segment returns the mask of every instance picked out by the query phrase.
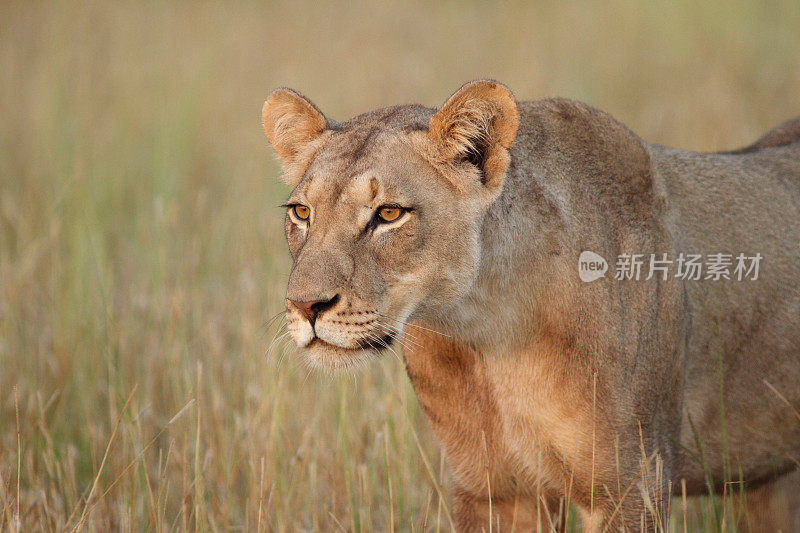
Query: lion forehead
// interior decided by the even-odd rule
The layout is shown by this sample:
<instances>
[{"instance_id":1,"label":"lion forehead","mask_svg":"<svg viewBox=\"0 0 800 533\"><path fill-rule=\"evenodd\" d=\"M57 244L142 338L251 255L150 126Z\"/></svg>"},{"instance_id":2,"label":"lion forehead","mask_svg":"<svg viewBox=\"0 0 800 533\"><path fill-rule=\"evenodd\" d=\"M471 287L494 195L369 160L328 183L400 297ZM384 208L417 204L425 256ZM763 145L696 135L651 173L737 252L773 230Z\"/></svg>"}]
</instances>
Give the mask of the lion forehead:
<instances>
[{"instance_id":1,"label":"lion forehead","mask_svg":"<svg viewBox=\"0 0 800 533\"><path fill-rule=\"evenodd\" d=\"M331 205L349 203L371 205L380 200L400 201L413 192L419 192L418 174L424 173L424 160L402 134L395 131L377 128L369 132L344 132L332 135L327 144L314 159L296 190L305 195L312 204L318 203Z\"/></svg>"}]
</instances>

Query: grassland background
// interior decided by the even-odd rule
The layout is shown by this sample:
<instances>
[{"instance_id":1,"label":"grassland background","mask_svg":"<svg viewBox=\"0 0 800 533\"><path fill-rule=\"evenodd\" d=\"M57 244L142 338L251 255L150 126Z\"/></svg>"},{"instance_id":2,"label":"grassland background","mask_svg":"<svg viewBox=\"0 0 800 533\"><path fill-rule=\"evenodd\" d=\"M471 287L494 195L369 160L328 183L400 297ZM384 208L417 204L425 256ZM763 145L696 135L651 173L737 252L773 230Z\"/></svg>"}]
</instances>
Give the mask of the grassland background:
<instances>
[{"instance_id":1,"label":"grassland background","mask_svg":"<svg viewBox=\"0 0 800 533\"><path fill-rule=\"evenodd\" d=\"M305 2L242 3L92 2L0 2L0 530L58 530L79 525L93 529L328 530L448 529L447 472L398 360L389 355L356 377L311 374L278 342L265 357L277 328L269 319L280 311L289 262L283 239L281 202L289 192L277 182L278 166L260 128L260 106L270 89L284 84L305 92L333 119L343 119L374 107L414 101L436 106L466 80L489 76L506 82L521 100L557 95L580 99L612 113L649 141L703 150L737 147L800 111L800 5L795 1L702 3L681 0L647 2L441 3ZM693 528L720 529L708 501L690 506Z\"/></svg>"}]
</instances>

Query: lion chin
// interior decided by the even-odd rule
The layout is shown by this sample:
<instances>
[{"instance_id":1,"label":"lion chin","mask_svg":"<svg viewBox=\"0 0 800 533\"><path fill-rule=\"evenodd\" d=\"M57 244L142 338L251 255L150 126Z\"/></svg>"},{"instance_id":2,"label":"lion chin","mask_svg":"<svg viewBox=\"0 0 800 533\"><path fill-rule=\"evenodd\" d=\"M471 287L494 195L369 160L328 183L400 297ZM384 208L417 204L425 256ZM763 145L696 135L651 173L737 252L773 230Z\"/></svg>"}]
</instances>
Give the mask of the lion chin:
<instances>
[{"instance_id":1,"label":"lion chin","mask_svg":"<svg viewBox=\"0 0 800 533\"><path fill-rule=\"evenodd\" d=\"M376 348L353 348L343 347L329 343L316 336L311 342L301 349L302 358L313 368L330 371L349 370L357 370L376 357L380 353Z\"/></svg>"}]
</instances>

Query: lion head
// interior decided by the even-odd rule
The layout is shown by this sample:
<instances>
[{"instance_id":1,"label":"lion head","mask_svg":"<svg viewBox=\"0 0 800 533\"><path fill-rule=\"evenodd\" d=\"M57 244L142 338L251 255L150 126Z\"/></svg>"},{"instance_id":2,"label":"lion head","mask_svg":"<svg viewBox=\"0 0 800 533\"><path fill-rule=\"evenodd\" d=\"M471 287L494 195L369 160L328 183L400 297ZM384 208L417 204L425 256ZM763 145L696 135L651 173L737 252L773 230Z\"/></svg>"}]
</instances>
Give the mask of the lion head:
<instances>
[{"instance_id":1,"label":"lion head","mask_svg":"<svg viewBox=\"0 0 800 533\"><path fill-rule=\"evenodd\" d=\"M294 340L311 364L328 368L347 368L364 361L388 346L401 334L407 321L445 316L470 289L476 277L480 258L480 232L485 212L500 193L509 163L509 149L520 121L514 95L500 83L482 80L463 85L438 111L417 105L396 106L367 113L340 124L326 118L314 104L297 92L283 88L273 91L264 103L262 118L265 135L283 162L283 180L293 189L286 203L285 231L293 263L286 295L287 325Z\"/></svg>"}]
</instances>

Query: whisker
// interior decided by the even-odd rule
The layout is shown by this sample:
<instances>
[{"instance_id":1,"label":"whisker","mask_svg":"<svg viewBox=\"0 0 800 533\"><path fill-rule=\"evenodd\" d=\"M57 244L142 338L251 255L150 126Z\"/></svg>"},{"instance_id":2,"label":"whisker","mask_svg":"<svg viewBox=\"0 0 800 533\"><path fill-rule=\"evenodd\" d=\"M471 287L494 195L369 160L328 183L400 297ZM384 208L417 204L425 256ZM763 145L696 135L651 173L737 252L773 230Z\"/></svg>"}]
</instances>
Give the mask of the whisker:
<instances>
[{"instance_id":1,"label":"whisker","mask_svg":"<svg viewBox=\"0 0 800 533\"><path fill-rule=\"evenodd\" d=\"M401 331L388 324L384 324L379 321L375 321L379 328L385 329L389 329L389 333L394 333L393 337L402 345L407 349L409 348L405 343L418 347L420 349L424 349L422 345L414 341L415 337L412 336L407 333ZM403 339L403 336L407 335L412 338Z\"/></svg>"},{"instance_id":2,"label":"whisker","mask_svg":"<svg viewBox=\"0 0 800 533\"><path fill-rule=\"evenodd\" d=\"M289 336L291 332L287 330L282 333L277 333L270 344L265 354L265 358L269 358L272 352L273 348L280 345L283 340Z\"/></svg>"},{"instance_id":3,"label":"whisker","mask_svg":"<svg viewBox=\"0 0 800 533\"><path fill-rule=\"evenodd\" d=\"M314 369L312 366L308 365L308 369L305 376L301 384L301 387L305 385L306 382L309 378L312 373L313 373Z\"/></svg>"},{"instance_id":4,"label":"whisker","mask_svg":"<svg viewBox=\"0 0 800 533\"><path fill-rule=\"evenodd\" d=\"M382 332L390 336L394 340L398 340L396 339L397 335L397 332L392 330L386 325L376 320L375 323L376 327Z\"/></svg>"},{"instance_id":5,"label":"whisker","mask_svg":"<svg viewBox=\"0 0 800 533\"><path fill-rule=\"evenodd\" d=\"M379 336L371 332L366 332L359 335L359 341L363 340L367 340L371 343L378 343L385 347L385 344Z\"/></svg>"},{"instance_id":6,"label":"whisker","mask_svg":"<svg viewBox=\"0 0 800 533\"><path fill-rule=\"evenodd\" d=\"M394 330L399 334L401 333L413 339L418 340L414 335L407 331L404 331L403 328L406 324L395 319L391 319L390 317L381 315L379 318L382 318L388 320L392 320L397 323L401 325L401 327L393 326L387 323L383 324L385 326L390 328ZM379 324L381 319L378 319Z\"/></svg>"},{"instance_id":7,"label":"whisker","mask_svg":"<svg viewBox=\"0 0 800 533\"><path fill-rule=\"evenodd\" d=\"M373 341L378 343L388 350L402 363L402 360L394 349L379 337L373 333L367 332L366 335L369 340Z\"/></svg>"},{"instance_id":8,"label":"whisker","mask_svg":"<svg viewBox=\"0 0 800 533\"><path fill-rule=\"evenodd\" d=\"M403 359L401 358L394 348L388 345L385 345L387 350L392 353L397 360L401 363L404 363Z\"/></svg>"},{"instance_id":9,"label":"whisker","mask_svg":"<svg viewBox=\"0 0 800 533\"><path fill-rule=\"evenodd\" d=\"M400 363L404 363L404 361L399 355L393 347L387 345L387 347L386 347L395 357Z\"/></svg>"},{"instance_id":10,"label":"whisker","mask_svg":"<svg viewBox=\"0 0 800 533\"><path fill-rule=\"evenodd\" d=\"M286 331L277 341L275 345L279 349L278 356L278 366L280 367L283 361L291 350L287 349L287 348L284 342L290 333L289 331Z\"/></svg>"},{"instance_id":11,"label":"whisker","mask_svg":"<svg viewBox=\"0 0 800 533\"><path fill-rule=\"evenodd\" d=\"M275 320L276 319L283 315L285 317L287 313L285 309L283 310L278 312L270 318L264 323L264 328L268 329Z\"/></svg>"},{"instance_id":12,"label":"whisker","mask_svg":"<svg viewBox=\"0 0 800 533\"><path fill-rule=\"evenodd\" d=\"M383 317L405 325L429 332L444 336L445 337L451 338L451 335L446 334L436 330L418 325L414 323L406 322L401 322L395 319L388 317L382 315Z\"/></svg>"},{"instance_id":13,"label":"whisker","mask_svg":"<svg viewBox=\"0 0 800 533\"><path fill-rule=\"evenodd\" d=\"M286 356L288 352L283 346L283 348L279 353L277 365L278 369L282 368L283 363L286 359Z\"/></svg>"},{"instance_id":14,"label":"whisker","mask_svg":"<svg viewBox=\"0 0 800 533\"><path fill-rule=\"evenodd\" d=\"M287 324L285 325L277 331L273 336L272 340L269 345L265 353L265 357L268 357L270 354L272 349L275 345L278 342L288 333L289 333Z\"/></svg>"},{"instance_id":15,"label":"whisker","mask_svg":"<svg viewBox=\"0 0 800 533\"><path fill-rule=\"evenodd\" d=\"M410 347L406 345L401 337L394 332L388 329L388 326L384 325L377 321L376 322L377 327L383 332L390 336L392 340L397 342L405 349L410 349Z\"/></svg>"},{"instance_id":16,"label":"whisker","mask_svg":"<svg viewBox=\"0 0 800 533\"><path fill-rule=\"evenodd\" d=\"M272 327L275 323L276 319L280 319L278 323L286 324L287 315L285 311L282 311L277 313L267 320L266 320L262 326L262 330L261 337L262 340L266 339ZM280 331L281 326L277 327Z\"/></svg>"}]
</instances>

